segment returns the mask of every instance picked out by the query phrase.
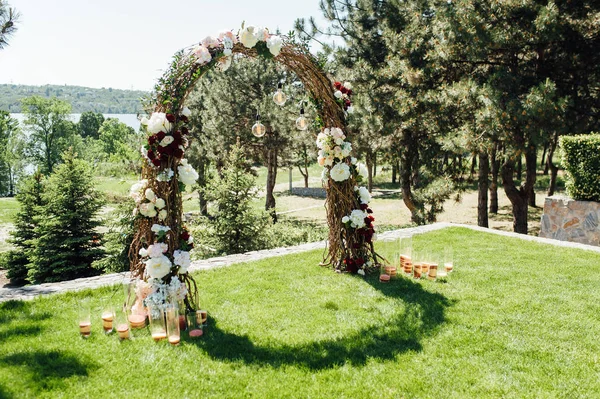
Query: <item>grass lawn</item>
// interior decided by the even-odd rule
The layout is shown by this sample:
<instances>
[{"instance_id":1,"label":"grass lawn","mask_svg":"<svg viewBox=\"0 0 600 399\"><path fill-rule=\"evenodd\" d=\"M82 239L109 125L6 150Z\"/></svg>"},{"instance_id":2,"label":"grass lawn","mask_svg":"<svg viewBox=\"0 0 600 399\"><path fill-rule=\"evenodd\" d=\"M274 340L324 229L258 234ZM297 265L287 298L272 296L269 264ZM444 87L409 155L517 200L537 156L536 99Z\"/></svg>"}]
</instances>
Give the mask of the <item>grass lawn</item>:
<instances>
[{"instance_id":1,"label":"grass lawn","mask_svg":"<svg viewBox=\"0 0 600 399\"><path fill-rule=\"evenodd\" d=\"M186 340L177 348L165 342L155 344L145 331L132 341L120 343L115 336L103 336L99 320L101 300L108 299L116 306L123 300L120 287L52 296L28 302L0 302L0 397L150 397L363 398L567 398L600 396L600 341L595 333L600 330L600 254L554 247L453 227L413 238L414 246L439 251L446 245L454 245L456 270L447 283L401 279L382 285L374 275L367 278L337 274L318 266L320 251L283 257L199 273L196 278L202 290L203 307L209 310L209 326L199 341ZM77 335L76 308L83 297L90 297L97 309L91 338L85 341ZM379 243L379 252L391 258L398 243Z\"/></svg>"},{"instance_id":2,"label":"grass lawn","mask_svg":"<svg viewBox=\"0 0 600 399\"><path fill-rule=\"evenodd\" d=\"M0 224L10 223L14 223L14 219L19 209L19 204L15 198L0 198Z\"/></svg>"}]
</instances>

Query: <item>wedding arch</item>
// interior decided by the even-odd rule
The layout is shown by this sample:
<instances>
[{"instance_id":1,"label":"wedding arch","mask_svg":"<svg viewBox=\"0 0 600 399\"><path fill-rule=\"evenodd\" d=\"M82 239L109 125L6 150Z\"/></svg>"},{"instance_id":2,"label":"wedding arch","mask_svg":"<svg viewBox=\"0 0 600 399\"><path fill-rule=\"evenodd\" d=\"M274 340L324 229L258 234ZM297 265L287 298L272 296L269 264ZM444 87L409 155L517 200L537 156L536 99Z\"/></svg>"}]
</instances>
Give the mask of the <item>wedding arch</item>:
<instances>
[{"instance_id":1,"label":"wedding arch","mask_svg":"<svg viewBox=\"0 0 600 399\"><path fill-rule=\"evenodd\" d=\"M184 156L190 143L188 123L191 112L185 105L185 101L199 79L210 70L226 71L236 56L271 59L295 73L301 81L316 106L318 117L312 124L316 133L316 144L319 148L318 162L323 168L323 185L327 193L325 205L329 230L328 243L322 264L333 266L335 270L362 274L378 265L378 257L372 244L375 239L374 218L368 204L371 199L369 191L360 183L366 179L366 169L351 155L352 145L347 139L346 118L352 92L348 85L330 80L304 45L296 42L294 38L271 34L268 30L250 26L243 27L237 34L231 31L223 32L217 37L207 37L198 44L177 53L167 71L159 80L152 94L149 118L141 119L147 135L142 151L145 161L142 171L142 180L131 187L131 195L136 201L133 241L129 253L132 276L138 280L136 291L139 306L143 306L140 301L159 306L165 304L171 297L184 302L189 310L197 309L197 285L188 271L193 240L184 223L182 208L182 193L187 185L193 185L199 176Z\"/></svg>"}]
</instances>

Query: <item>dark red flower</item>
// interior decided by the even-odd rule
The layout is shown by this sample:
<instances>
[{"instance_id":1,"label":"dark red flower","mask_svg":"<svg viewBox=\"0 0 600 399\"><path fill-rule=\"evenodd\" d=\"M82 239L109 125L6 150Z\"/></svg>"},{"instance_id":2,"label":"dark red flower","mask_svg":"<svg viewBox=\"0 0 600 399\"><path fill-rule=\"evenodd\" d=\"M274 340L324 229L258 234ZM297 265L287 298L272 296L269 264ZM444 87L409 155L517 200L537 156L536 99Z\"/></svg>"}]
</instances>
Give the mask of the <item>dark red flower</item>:
<instances>
[{"instance_id":1,"label":"dark red flower","mask_svg":"<svg viewBox=\"0 0 600 399\"><path fill-rule=\"evenodd\" d=\"M351 101L348 99L345 100L345 105L349 107L350 105L351 107Z\"/></svg>"},{"instance_id":2,"label":"dark red flower","mask_svg":"<svg viewBox=\"0 0 600 399\"><path fill-rule=\"evenodd\" d=\"M161 165L161 161L158 159L153 159L152 162L155 165L153 166L159 167Z\"/></svg>"},{"instance_id":3,"label":"dark red flower","mask_svg":"<svg viewBox=\"0 0 600 399\"><path fill-rule=\"evenodd\" d=\"M173 134L174 142L178 144L176 145L181 145L182 143L182 135L180 131L175 131Z\"/></svg>"},{"instance_id":4,"label":"dark red flower","mask_svg":"<svg viewBox=\"0 0 600 399\"><path fill-rule=\"evenodd\" d=\"M184 115L180 115L179 117L181 121L185 122L183 123L187 123L189 122L189 118L188 117Z\"/></svg>"},{"instance_id":5,"label":"dark red flower","mask_svg":"<svg viewBox=\"0 0 600 399\"><path fill-rule=\"evenodd\" d=\"M360 207L361 211L362 209L363 211L368 209L368 204L361 204Z\"/></svg>"},{"instance_id":6,"label":"dark red flower","mask_svg":"<svg viewBox=\"0 0 600 399\"><path fill-rule=\"evenodd\" d=\"M155 154L153 150L151 149L150 148L147 152L147 154L148 158L152 160L153 159L155 159Z\"/></svg>"},{"instance_id":7,"label":"dark red flower","mask_svg":"<svg viewBox=\"0 0 600 399\"><path fill-rule=\"evenodd\" d=\"M372 214L373 212L374 211L370 208L367 208L366 211L368 214Z\"/></svg>"},{"instance_id":8,"label":"dark red flower","mask_svg":"<svg viewBox=\"0 0 600 399\"><path fill-rule=\"evenodd\" d=\"M176 119L174 114L169 113L167 115L166 113L166 118L170 123L174 123Z\"/></svg>"},{"instance_id":9,"label":"dark red flower","mask_svg":"<svg viewBox=\"0 0 600 399\"><path fill-rule=\"evenodd\" d=\"M349 258L346 258L344 262L346 265L346 271L347 271L354 274L358 272L358 267L356 263L353 259Z\"/></svg>"},{"instance_id":10,"label":"dark red flower","mask_svg":"<svg viewBox=\"0 0 600 399\"><path fill-rule=\"evenodd\" d=\"M367 226L371 226L372 221L373 220L369 219L369 217L366 217L365 216L364 221Z\"/></svg>"},{"instance_id":11,"label":"dark red flower","mask_svg":"<svg viewBox=\"0 0 600 399\"><path fill-rule=\"evenodd\" d=\"M188 128L184 126L185 127L181 127L181 132L184 136L185 135L189 134L189 132Z\"/></svg>"},{"instance_id":12,"label":"dark red flower","mask_svg":"<svg viewBox=\"0 0 600 399\"><path fill-rule=\"evenodd\" d=\"M166 133L162 131L158 132L155 136L156 136L156 140L160 142L161 141L163 140L166 135Z\"/></svg>"},{"instance_id":13,"label":"dark red flower","mask_svg":"<svg viewBox=\"0 0 600 399\"><path fill-rule=\"evenodd\" d=\"M366 217L372 221L372 222L376 220L375 219L374 216L370 215L369 215Z\"/></svg>"},{"instance_id":14,"label":"dark red flower","mask_svg":"<svg viewBox=\"0 0 600 399\"><path fill-rule=\"evenodd\" d=\"M343 94L347 94L348 93L348 89L343 86L339 89Z\"/></svg>"},{"instance_id":15,"label":"dark red flower","mask_svg":"<svg viewBox=\"0 0 600 399\"><path fill-rule=\"evenodd\" d=\"M157 140L155 135L153 135L148 138L148 144L151 146L155 144Z\"/></svg>"},{"instance_id":16,"label":"dark red flower","mask_svg":"<svg viewBox=\"0 0 600 399\"><path fill-rule=\"evenodd\" d=\"M358 267L359 267L363 266L365 262L363 258L357 258L355 262Z\"/></svg>"},{"instance_id":17,"label":"dark red flower","mask_svg":"<svg viewBox=\"0 0 600 399\"><path fill-rule=\"evenodd\" d=\"M185 231L184 231L180 234L180 238L185 241L187 242L188 241L190 237L189 232Z\"/></svg>"},{"instance_id":18,"label":"dark red flower","mask_svg":"<svg viewBox=\"0 0 600 399\"><path fill-rule=\"evenodd\" d=\"M178 146L178 148L174 150L173 155L177 158L183 158L184 156L184 151L180 148Z\"/></svg>"},{"instance_id":19,"label":"dark red flower","mask_svg":"<svg viewBox=\"0 0 600 399\"><path fill-rule=\"evenodd\" d=\"M346 94L349 96L351 96L353 93L351 89L348 89Z\"/></svg>"},{"instance_id":20,"label":"dark red flower","mask_svg":"<svg viewBox=\"0 0 600 399\"><path fill-rule=\"evenodd\" d=\"M334 86L337 90L341 90L340 89L342 86L341 82L336 81L335 83L334 81Z\"/></svg>"}]
</instances>

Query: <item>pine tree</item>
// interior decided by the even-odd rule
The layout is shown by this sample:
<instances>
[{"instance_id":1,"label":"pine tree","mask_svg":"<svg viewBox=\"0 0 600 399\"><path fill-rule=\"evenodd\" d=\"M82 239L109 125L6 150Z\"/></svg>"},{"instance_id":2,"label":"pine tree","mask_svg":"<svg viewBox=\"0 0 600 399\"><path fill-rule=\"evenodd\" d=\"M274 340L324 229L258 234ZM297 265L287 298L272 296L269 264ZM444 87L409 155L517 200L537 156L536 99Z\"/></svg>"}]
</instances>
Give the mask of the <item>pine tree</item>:
<instances>
[{"instance_id":1,"label":"pine tree","mask_svg":"<svg viewBox=\"0 0 600 399\"><path fill-rule=\"evenodd\" d=\"M209 187L209 197L216 202L217 208L214 224L216 239L216 245L220 246L219 250L228 253L240 253L260 248L264 230L268 223L268 216L252 208L252 200L256 198L255 183L255 177L249 169L242 146L239 141L231 150L221 175L214 178Z\"/></svg>"},{"instance_id":2,"label":"pine tree","mask_svg":"<svg viewBox=\"0 0 600 399\"><path fill-rule=\"evenodd\" d=\"M99 194L94 188L90 168L86 162L78 158L71 148L63 156L63 162L48 179L43 199L45 203L39 225L36 229L38 237L35 241L28 277L33 283L39 283L66 280L95 274L96 270L92 268L92 262L103 255L99 233L95 230L101 223L95 218L102 202Z\"/></svg>"},{"instance_id":3,"label":"pine tree","mask_svg":"<svg viewBox=\"0 0 600 399\"><path fill-rule=\"evenodd\" d=\"M42 174L38 172L32 176L24 180L16 197L20 205L20 209L15 218L15 228L11 233L12 238L8 242L17 248L8 252L3 257L2 265L8 271L7 276L13 283L23 283L27 280L28 270L28 266L33 248L33 243L38 236L36 231L39 221L39 216L44 203L43 199L44 185L44 179Z\"/></svg>"}]
</instances>

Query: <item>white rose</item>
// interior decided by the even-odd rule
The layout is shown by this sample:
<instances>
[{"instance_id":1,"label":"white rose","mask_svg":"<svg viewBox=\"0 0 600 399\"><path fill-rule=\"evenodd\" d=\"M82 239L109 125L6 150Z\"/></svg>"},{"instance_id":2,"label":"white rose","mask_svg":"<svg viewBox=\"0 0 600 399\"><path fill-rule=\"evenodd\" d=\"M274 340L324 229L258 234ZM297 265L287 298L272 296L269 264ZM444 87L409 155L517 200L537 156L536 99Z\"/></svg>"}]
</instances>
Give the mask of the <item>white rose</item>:
<instances>
[{"instance_id":1,"label":"white rose","mask_svg":"<svg viewBox=\"0 0 600 399\"><path fill-rule=\"evenodd\" d=\"M324 162L324 166L332 166L333 164L334 158L330 156L329 156L325 158Z\"/></svg>"},{"instance_id":2,"label":"white rose","mask_svg":"<svg viewBox=\"0 0 600 399\"><path fill-rule=\"evenodd\" d=\"M160 221L161 221L165 220L168 215L167 211L164 209L163 209L158 212L158 217Z\"/></svg>"},{"instance_id":3,"label":"white rose","mask_svg":"<svg viewBox=\"0 0 600 399\"><path fill-rule=\"evenodd\" d=\"M365 276L365 271L363 269L359 269L357 272L359 275L364 276Z\"/></svg>"},{"instance_id":4,"label":"white rose","mask_svg":"<svg viewBox=\"0 0 600 399\"><path fill-rule=\"evenodd\" d=\"M331 130L331 134L334 138L334 139L338 138L345 139L346 137L341 128L332 128Z\"/></svg>"},{"instance_id":5,"label":"white rose","mask_svg":"<svg viewBox=\"0 0 600 399\"><path fill-rule=\"evenodd\" d=\"M166 132L170 131L171 127L171 123L166 119L166 114L161 112L153 112L148 122L147 127L148 133L155 134L161 131Z\"/></svg>"},{"instance_id":6,"label":"white rose","mask_svg":"<svg viewBox=\"0 0 600 399\"><path fill-rule=\"evenodd\" d=\"M182 109L181 114L182 115L189 118L190 117L192 113L190 109L186 106Z\"/></svg>"},{"instance_id":7,"label":"white rose","mask_svg":"<svg viewBox=\"0 0 600 399\"><path fill-rule=\"evenodd\" d=\"M189 165L186 159L182 159L180 167L178 165L179 180L186 185L191 185L195 184L199 176L198 174L191 165Z\"/></svg>"},{"instance_id":8,"label":"white rose","mask_svg":"<svg viewBox=\"0 0 600 399\"><path fill-rule=\"evenodd\" d=\"M283 44L283 40L279 36L275 35L271 35L266 41L267 46L274 57L278 56L281 50Z\"/></svg>"},{"instance_id":9,"label":"white rose","mask_svg":"<svg viewBox=\"0 0 600 399\"><path fill-rule=\"evenodd\" d=\"M173 136L167 135L159 142L160 146L165 147L172 143L174 140Z\"/></svg>"},{"instance_id":10,"label":"white rose","mask_svg":"<svg viewBox=\"0 0 600 399\"><path fill-rule=\"evenodd\" d=\"M147 249L143 248L142 247L139 251L139 255L142 257L146 257L148 256L148 252Z\"/></svg>"},{"instance_id":11,"label":"white rose","mask_svg":"<svg viewBox=\"0 0 600 399\"><path fill-rule=\"evenodd\" d=\"M356 159L358 158L352 157L351 159L351 163L354 165L356 165L358 160Z\"/></svg>"},{"instance_id":12,"label":"white rose","mask_svg":"<svg viewBox=\"0 0 600 399\"><path fill-rule=\"evenodd\" d=\"M151 188L147 188L144 194L146 199L150 201L154 201L156 198L155 194Z\"/></svg>"},{"instance_id":13,"label":"white rose","mask_svg":"<svg viewBox=\"0 0 600 399\"><path fill-rule=\"evenodd\" d=\"M148 256L152 258L157 258L162 256L168 249L168 245L165 243L156 243L154 244L149 246L147 249Z\"/></svg>"},{"instance_id":14,"label":"white rose","mask_svg":"<svg viewBox=\"0 0 600 399\"><path fill-rule=\"evenodd\" d=\"M174 264L180 267L179 272L179 273L183 274L186 273L191 263L190 254L190 252L178 250L176 250L173 254L174 260Z\"/></svg>"},{"instance_id":15,"label":"white rose","mask_svg":"<svg viewBox=\"0 0 600 399\"><path fill-rule=\"evenodd\" d=\"M139 202L142 198L141 192L142 192L147 185L148 181L144 179L132 185L130 189L130 197L131 197L137 202Z\"/></svg>"},{"instance_id":16,"label":"white rose","mask_svg":"<svg viewBox=\"0 0 600 399\"><path fill-rule=\"evenodd\" d=\"M360 228L364 227L365 225L364 219L368 216L366 212L356 209L358 210L353 210L350 215L350 220L352 227L359 229Z\"/></svg>"},{"instance_id":17,"label":"white rose","mask_svg":"<svg viewBox=\"0 0 600 399\"><path fill-rule=\"evenodd\" d=\"M352 86L350 82L344 82L343 85L346 89L351 90L352 88Z\"/></svg>"},{"instance_id":18,"label":"white rose","mask_svg":"<svg viewBox=\"0 0 600 399\"><path fill-rule=\"evenodd\" d=\"M157 224L153 224L152 228L151 226L151 231L155 233L159 233L161 231L167 232L171 230L170 227Z\"/></svg>"},{"instance_id":19,"label":"white rose","mask_svg":"<svg viewBox=\"0 0 600 399\"><path fill-rule=\"evenodd\" d=\"M157 198L155 202L155 207L158 209L163 209L166 205L165 200L161 198Z\"/></svg>"},{"instance_id":20,"label":"white rose","mask_svg":"<svg viewBox=\"0 0 600 399\"><path fill-rule=\"evenodd\" d=\"M219 46L219 42L217 39L210 36L207 36L206 38L201 41L203 42L201 42L204 47L211 48L215 48Z\"/></svg>"},{"instance_id":21,"label":"white rose","mask_svg":"<svg viewBox=\"0 0 600 399\"><path fill-rule=\"evenodd\" d=\"M368 179L368 170L365 164L361 163L359 163L356 165L359 176L361 176L364 180Z\"/></svg>"},{"instance_id":22,"label":"white rose","mask_svg":"<svg viewBox=\"0 0 600 399\"><path fill-rule=\"evenodd\" d=\"M338 99L341 99L343 97L343 93L341 91L337 90L334 92L334 96Z\"/></svg>"},{"instance_id":23,"label":"white rose","mask_svg":"<svg viewBox=\"0 0 600 399\"><path fill-rule=\"evenodd\" d=\"M212 57L208 48L202 45L197 45L193 50L193 52L197 58L197 63L201 64L201 65L209 63L211 61Z\"/></svg>"},{"instance_id":24,"label":"white rose","mask_svg":"<svg viewBox=\"0 0 600 399\"><path fill-rule=\"evenodd\" d=\"M337 164L331 168L330 174L331 178L335 181L340 182L347 180L350 176L350 170L349 166L345 163L339 163Z\"/></svg>"},{"instance_id":25,"label":"white rose","mask_svg":"<svg viewBox=\"0 0 600 399\"><path fill-rule=\"evenodd\" d=\"M145 116L141 118L140 123L143 125L148 125L149 121L147 117Z\"/></svg>"},{"instance_id":26,"label":"white rose","mask_svg":"<svg viewBox=\"0 0 600 399\"><path fill-rule=\"evenodd\" d=\"M346 223L351 220L350 219L348 216L344 216L342 219L342 223Z\"/></svg>"},{"instance_id":27,"label":"white rose","mask_svg":"<svg viewBox=\"0 0 600 399\"><path fill-rule=\"evenodd\" d=\"M144 203L139 206L139 210L142 215L146 217L152 218L156 216L157 214L156 210L153 203Z\"/></svg>"},{"instance_id":28,"label":"white rose","mask_svg":"<svg viewBox=\"0 0 600 399\"><path fill-rule=\"evenodd\" d=\"M190 235L188 240L187 242L188 244L192 244L194 241L194 239L192 235Z\"/></svg>"},{"instance_id":29,"label":"white rose","mask_svg":"<svg viewBox=\"0 0 600 399\"><path fill-rule=\"evenodd\" d=\"M257 43L259 39L258 35L259 33L257 28L253 26L247 26L239 33L239 37L240 41L245 47L250 48L254 47Z\"/></svg>"},{"instance_id":30,"label":"white rose","mask_svg":"<svg viewBox=\"0 0 600 399\"><path fill-rule=\"evenodd\" d=\"M371 200L371 195L366 187L360 187L358 191L360 197L363 204L368 204Z\"/></svg>"},{"instance_id":31,"label":"white rose","mask_svg":"<svg viewBox=\"0 0 600 399\"><path fill-rule=\"evenodd\" d=\"M349 156L352 150L352 146L351 143L347 142L345 142L341 145L342 151L342 155L345 157Z\"/></svg>"},{"instance_id":32,"label":"white rose","mask_svg":"<svg viewBox=\"0 0 600 399\"><path fill-rule=\"evenodd\" d=\"M222 57L218 60L217 67L219 70L219 71L223 72L227 71L230 67L232 63L232 57L230 56L226 56L228 57Z\"/></svg>"},{"instance_id":33,"label":"white rose","mask_svg":"<svg viewBox=\"0 0 600 399\"><path fill-rule=\"evenodd\" d=\"M346 111L348 114L352 114L354 112L354 108L353 106L349 106Z\"/></svg>"},{"instance_id":34,"label":"white rose","mask_svg":"<svg viewBox=\"0 0 600 399\"><path fill-rule=\"evenodd\" d=\"M145 263L146 267L146 270L151 277L155 279L160 279L168 274L169 274L172 265L170 260L166 256L162 255L162 256L156 258L152 258L148 259Z\"/></svg>"},{"instance_id":35,"label":"white rose","mask_svg":"<svg viewBox=\"0 0 600 399\"><path fill-rule=\"evenodd\" d=\"M224 31L219 34L219 39L225 43L227 41L231 41L232 45L236 43L237 43L237 38L235 34L231 31Z\"/></svg>"},{"instance_id":36,"label":"white rose","mask_svg":"<svg viewBox=\"0 0 600 399\"><path fill-rule=\"evenodd\" d=\"M337 145L341 145L345 142L344 141L343 139L338 137L339 138L337 138L334 140Z\"/></svg>"}]
</instances>

